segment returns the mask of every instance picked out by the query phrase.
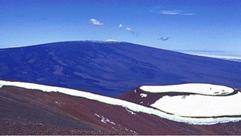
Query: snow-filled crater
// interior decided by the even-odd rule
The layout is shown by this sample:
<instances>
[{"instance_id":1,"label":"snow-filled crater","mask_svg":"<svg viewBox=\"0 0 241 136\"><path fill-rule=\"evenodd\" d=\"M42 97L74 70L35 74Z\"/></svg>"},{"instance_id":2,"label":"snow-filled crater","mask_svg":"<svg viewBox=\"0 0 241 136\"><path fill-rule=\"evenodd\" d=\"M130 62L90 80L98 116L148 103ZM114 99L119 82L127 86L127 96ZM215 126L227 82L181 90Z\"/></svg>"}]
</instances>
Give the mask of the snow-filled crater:
<instances>
[{"instance_id":1,"label":"snow-filled crater","mask_svg":"<svg viewBox=\"0 0 241 136\"><path fill-rule=\"evenodd\" d=\"M118 99L99 95L88 92L66 88L44 85L36 84L32 83L16 82L4 81L0 80L0 88L4 86L12 86L24 88L29 89L33 89L36 91L50 92L54 92L65 93L63 94L79 97L86 98L90 100L100 101L99 102L122 107L131 111L136 114L140 112L157 116L157 117L164 118L169 120L191 124L202 125L210 125L219 123L234 122L241 121L240 110L239 105L241 101L241 93L235 93L233 89L220 86L214 89L219 92L219 95L204 95L200 94L185 96L172 96L174 97L165 96L161 98L151 105L156 108L148 107L130 102L123 100ZM209 94L207 89L203 91L199 88L195 88L196 92L198 90ZM151 86L151 91L162 93L162 89L154 90L153 91ZM101 118L102 122L107 121L105 118ZM171 89L165 87L166 91ZM194 90L190 90L188 91L194 92ZM220 116L218 117L211 117L213 116ZM225 116L229 114L231 116ZM175 87L170 90L175 89ZM209 105L209 107L204 107ZM109 123L111 123L109 119ZM206 117L199 117L204 116ZM215 93L210 93L211 94Z\"/></svg>"},{"instance_id":2,"label":"snow-filled crater","mask_svg":"<svg viewBox=\"0 0 241 136\"><path fill-rule=\"evenodd\" d=\"M193 93L197 94L212 95L226 95L234 92L234 89L233 89L229 87L218 85L209 84L197 83L189 83L187 84L172 85L156 86L141 86L140 89L146 92L155 93L165 93L169 92L184 93Z\"/></svg>"},{"instance_id":3,"label":"snow-filled crater","mask_svg":"<svg viewBox=\"0 0 241 136\"><path fill-rule=\"evenodd\" d=\"M173 85L161 86L145 86L139 87L144 91L151 93L162 93L164 94L168 92L175 92L178 94L175 96L165 96L165 95L152 104L151 106L158 109L162 111L173 115L186 117L197 118L207 118L230 117L241 117L241 93L237 92L233 89L229 87L217 85L207 84L193 84L188 84Z\"/></svg>"}]
</instances>

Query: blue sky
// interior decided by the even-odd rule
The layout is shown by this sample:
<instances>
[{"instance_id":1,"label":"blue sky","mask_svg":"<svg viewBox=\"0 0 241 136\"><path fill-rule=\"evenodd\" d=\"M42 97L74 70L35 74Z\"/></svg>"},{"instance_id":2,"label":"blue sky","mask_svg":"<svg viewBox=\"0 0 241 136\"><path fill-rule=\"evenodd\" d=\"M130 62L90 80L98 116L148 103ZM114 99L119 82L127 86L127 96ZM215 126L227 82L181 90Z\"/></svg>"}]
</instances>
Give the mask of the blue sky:
<instances>
[{"instance_id":1,"label":"blue sky","mask_svg":"<svg viewBox=\"0 0 241 136\"><path fill-rule=\"evenodd\" d=\"M205 50L210 51L241 52L241 0L0 0L0 48L17 46L21 46L60 41L83 40L114 40L132 42L160 48L175 50Z\"/></svg>"}]
</instances>

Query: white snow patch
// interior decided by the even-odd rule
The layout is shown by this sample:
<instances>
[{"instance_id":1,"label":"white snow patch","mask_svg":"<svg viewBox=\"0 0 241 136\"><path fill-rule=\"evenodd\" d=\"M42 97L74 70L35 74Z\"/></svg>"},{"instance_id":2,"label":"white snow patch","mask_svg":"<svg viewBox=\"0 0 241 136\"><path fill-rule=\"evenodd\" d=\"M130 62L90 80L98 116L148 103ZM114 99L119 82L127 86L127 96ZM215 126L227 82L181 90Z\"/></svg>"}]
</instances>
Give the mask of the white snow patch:
<instances>
[{"instance_id":1,"label":"white snow patch","mask_svg":"<svg viewBox=\"0 0 241 136\"><path fill-rule=\"evenodd\" d=\"M229 87L218 85L209 84L195 83L189 83L187 84L172 85L158 86L141 86L140 89L142 89L144 91L153 93L157 93L174 92L179 92L184 93L182 92L189 93L193 93L209 95L220 95L229 94L235 91L233 89Z\"/></svg>"},{"instance_id":2,"label":"white snow patch","mask_svg":"<svg viewBox=\"0 0 241 136\"><path fill-rule=\"evenodd\" d=\"M93 100L112 105L123 106L121 107L127 108L135 112L143 112L143 113L155 115L159 117L178 122L188 123L189 124L204 125L208 125L220 123L233 122L237 122L241 120L241 117L229 117L209 118L191 118L168 114L159 110L158 110L133 103L118 99L99 95L88 92L81 91L77 90L64 88L37 84L31 83L18 82L2 81L0 79L0 85L4 85L20 87L28 89L34 89L41 90L45 92L58 92L73 96L81 97Z\"/></svg>"},{"instance_id":3,"label":"white snow patch","mask_svg":"<svg viewBox=\"0 0 241 136\"><path fill-rule=\"evenodd\" d=\"M109 42L118 42L118 40L112 39L107 39L104 41Z\"/></svg>"},{"instance_id":4,"label":"white snow patch","mask_svg":"<svg viewBox=\"0 0 241 136\"><path fill-rule=\"evenodd\" d=\"M133 130L130 130L130 132L133 132L131 133L137 134L137 132Z\"/></svg>"},{"instance_id":5,"label":"white snow patch","mask_svg":"<svg viewBox=\"0 0 241 136\"><path fill-rule=\"evenodd\" d=\"M101 122L106 124L107 123L111 123L109 124L115 125L116 123L111 121L107 118L103 117L105 116L99 115L95 113L95 117L96 116L101 119Z\"/></svg>"},{"instance_id":6,"label":"white snow patch","mask_svg":"<svg viewBox=\"0 0 241 136\"><path fill-rule=\"evenodd\" d=\"M96 116L100 118L100 114L99 116L96 112L95 115Z\"/></svg>"},{"instance_id":7,"label":"white snow patch","mask_svg":"<svg viewBox=\"0 0 241 136\"><path fill-rule=\"evenodd\" d=\"M165 96L156 101L155 103L151 105L151 106L159 109L166 112L181 116L201 117L205 117L230 116L241 116L241 94L239 91L237 94L228 96L214 96L194 95L190 95L186 97L183 100L183 96Z\"/></svg>"},{"instance_id":8,"label":"white snow patch","mask_svg":"<svg viewBox=\"0 0 241 136\"><path fill-rule=\"evenodd\" d=\"M125 131L128 131L132 133L137 134L136 131L126 128L125 127Z\"/></svg>"},{"instance_id":9,"label":"white snow patch","mask_svg":"<svg viewBox=\"0 0 241 136\"><path fill-rule=\"evenodd\" d=\"M131 110L130 111L127 107L126 110L126 111L133 115L137 114Z\"/></svg>"},{"instance_id":10,"label":"white snow patch","mask_svg":"<svg viewBox=\"0 0 241 136\"><path fill-rule=\"evenodd\" d=\"M143 98L147 97L147 94L142 93L139 95Z\"/></svg>"}]
</instances>

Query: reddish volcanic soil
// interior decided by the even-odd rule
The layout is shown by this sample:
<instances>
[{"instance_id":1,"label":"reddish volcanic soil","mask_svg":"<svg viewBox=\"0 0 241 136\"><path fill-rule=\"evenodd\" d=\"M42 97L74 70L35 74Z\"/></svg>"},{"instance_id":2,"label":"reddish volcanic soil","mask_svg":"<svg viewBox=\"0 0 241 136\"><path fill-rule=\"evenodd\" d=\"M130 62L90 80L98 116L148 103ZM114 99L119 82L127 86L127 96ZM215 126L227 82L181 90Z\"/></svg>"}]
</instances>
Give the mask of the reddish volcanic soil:
<instances>
[{"instance_id":1,"label":"reddish volcanic soil","mask_svg":"<svg viewBox=\"0 0 241 136\"><path fill-rule=\"evenodd\" d=\"M241 122L235 123L218 124L216 125L208 126L188 125L183 123L179 123L160 118L156 116L142 113L133 113L120 106L115 106L102 103L84 98L74 97L59 93L48 93L36 90L22 89L24 88L8 87L0 88L0 134L74 134L241 134Z\"/></svg>"},{"instance_id":2,"label":"reddish volcanic soil","mask_svg":"<svg viewBox=\"0 0 241 136\"><path fill-rule=\"evenodd\" d=\"M142 90L139 88L136 89L136 90L128 92L125 94L119 97L120 99L128 101L142 105L150 107L149 106L152 104L157 100L164 96L168 95L171 96L187 94L187 95L191 93L152 93L146 92ZM146 94L147 96L145 97L141 97L141 94Z\"/></svg>"}]
</instances>

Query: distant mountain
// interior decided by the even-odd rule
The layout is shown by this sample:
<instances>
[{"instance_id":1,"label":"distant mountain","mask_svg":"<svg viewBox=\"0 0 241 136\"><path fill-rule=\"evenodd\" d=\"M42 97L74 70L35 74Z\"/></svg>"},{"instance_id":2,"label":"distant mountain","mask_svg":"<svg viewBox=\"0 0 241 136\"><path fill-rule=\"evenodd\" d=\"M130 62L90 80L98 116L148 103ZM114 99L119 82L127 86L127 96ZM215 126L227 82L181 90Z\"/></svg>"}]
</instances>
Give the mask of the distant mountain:
<instances>
[{"instance_id":1,"label":"distant mountain","mask_svg":"<svg viewBox=\"0 0 241 136\"><path fill-rule=\"evenodd\" d=\"M236 88L241 87L241 63L222 60L218 59L189 55L181 53L159 49L123 42L102 42L80 41L76 41L74 42L58 42L26 47L4 49L0 49L0 79L7 80L30 82L71 88L85 90L104 95L117 96L135 88L141 85L150 84L156 84L160 85L165 84L172 84L194 82L211 83L229 86Z\"/></svg>"}]
</instances>

